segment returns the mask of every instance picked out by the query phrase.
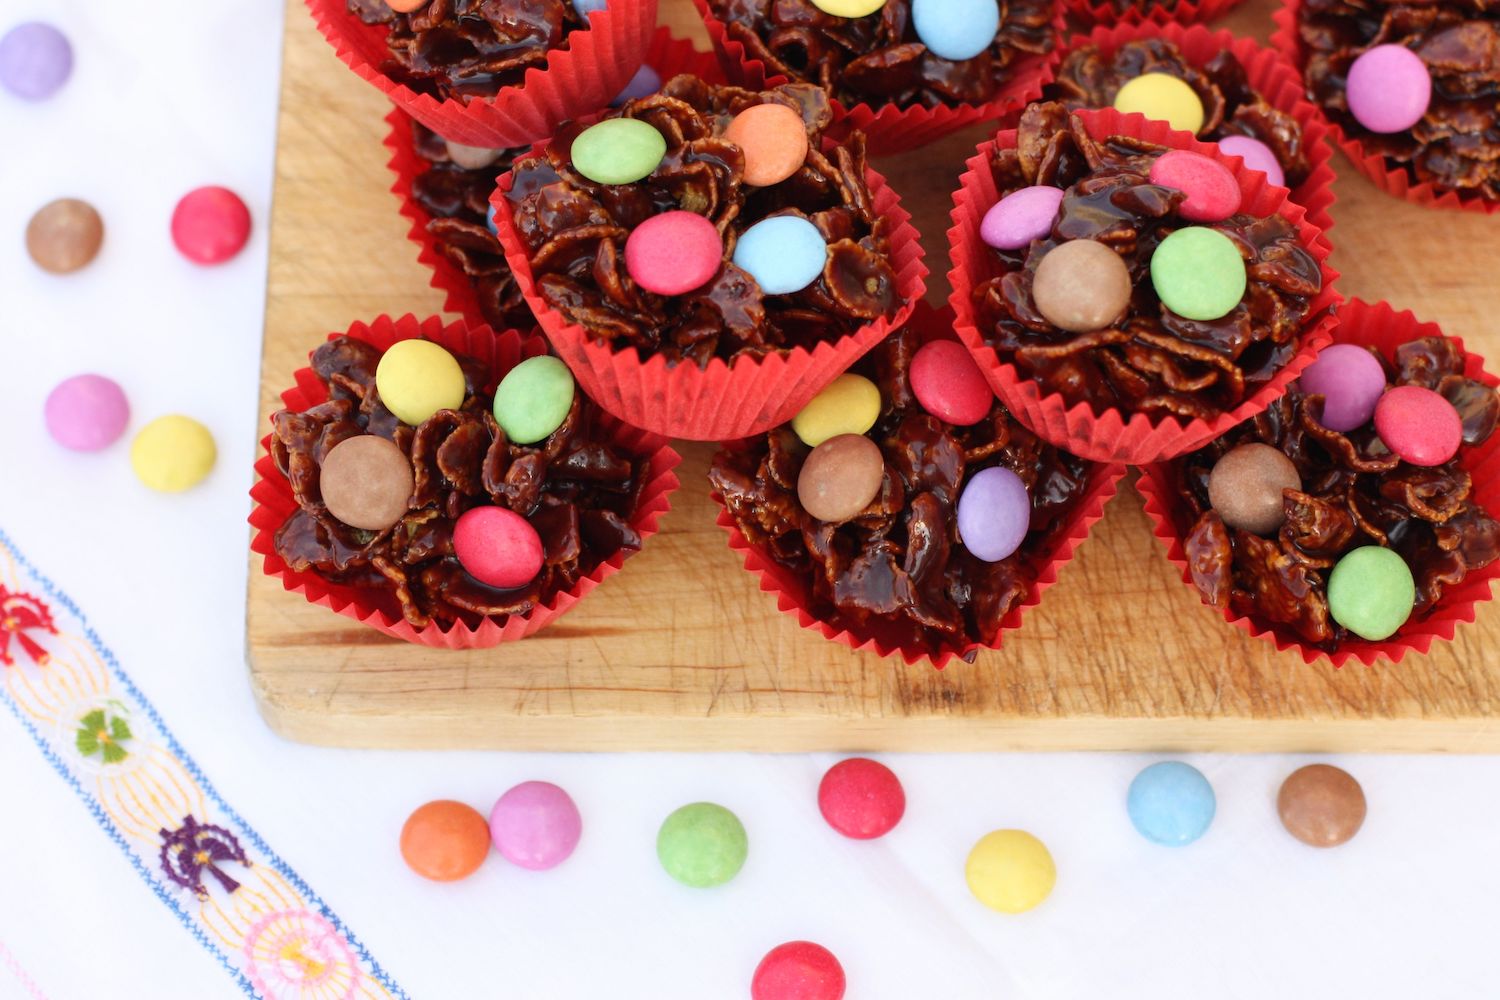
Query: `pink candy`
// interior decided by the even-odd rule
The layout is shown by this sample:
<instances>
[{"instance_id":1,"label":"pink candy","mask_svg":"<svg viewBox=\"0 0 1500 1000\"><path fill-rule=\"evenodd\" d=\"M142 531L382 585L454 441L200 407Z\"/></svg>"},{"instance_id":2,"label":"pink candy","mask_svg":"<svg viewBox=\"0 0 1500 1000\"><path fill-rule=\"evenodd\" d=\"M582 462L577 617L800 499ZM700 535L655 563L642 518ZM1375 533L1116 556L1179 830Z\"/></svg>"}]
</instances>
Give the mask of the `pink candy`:
<instances>
[{"instance_id":1,"label":"pink candy","mask_svg":"<svg viewBox=\"0 0 1500 1000\"><path fill-rule=\"evenodd\" d=\"M509 861L528 870L545 870L557 866L572 854L581 837L581 818L575 803L563 789L548 782L528 781L511 788L495 803L489 818L491 836L496 849Z\"/></svg>"},{"instance_id":2,"label":"pink candy","mask_svg":"<svg viewBox=\"0 0 1500 1000\"><path fill-rule=\"evenodd\" d=\"M1038 185L1019 189L1004 197L987 211L981 223L980 234L985 244L998 249L1020 249L1026 247L1034 240L1044 238L1050 233L1064 195L1063 189Z\"/></svg>"},{"instance_id":3,"label":"pink candy","mask_svg":"<svg viewBox=\"0 0 1500 1000\"><path fill-rule=\"evenodd\" d=\"M57 385L47 397L44 407L44 417L49 432L61 446L77 451L97 451L110 445L123 434L129 419L129 408L127 400L119 385L112 380L96 374L83 374L68 379Z\"/></svg>"},{"instance_id":4,"label":"pink candy","mask_svg":"<svg viewBox=\"0 0 1500 1000\"><path fill-rule=\"evenodd\" d=\"M211 186L195 189L183 197L176 206L171 221L172 238L179 251L190 260L199 264L218 264L231 259L242 249L249 238L251 219L246 205L234 192L222 187Z\"/></svg>"},{"instance_id":5,"label":"pink candy","mask_svg":"<svg viewBox=\"0 0 1500 1000\"><path fill-rule=\"evenodd\" d=\"M1241 190L1232 172L1221 163L1201 154L1184 150L1171 150L1153 161L1149 176L1152 183L1181 191L1187 196L1178 211L1184 218L1199 222L1217 222L1229 217L1239 210L1242 198Z\"/></svg>"},{"instance_id":6,"label":"pink candy","mask_svg":"<svg viewBox=\"0 0 1500 1000\"><path fill-rule=\"evenodd\" d=\"M922 345L911 361L910 378L913 392L924 409L942 421L958 426L972 425L985 417L994 401L994 394L969 352L957 341L935 340Z\"/></svg>"},{"instance_id":7,"label":"pink candy","mask_svg":"<svg viewBox=\"0 0 1500 1000\"><path fill-rule=\"evenodd\" d=\"M525 518L506 508L495 506L480 506L465 512L455 523L453 535L454 552L464 570L482 583L500 589L513 589L529 583L541 569L543 562L543 547L537 532Z\"/></svg>"},{"instance_id":8,"label":"pink candy","mask_svg":"<svg viewBox=\"0 0 1500 1000\"><path fill-rule=\"evenodd\" d=\"M1420 466L1436 466L1448 461L1457 453L1463 435L1462 420L1455 407L1445 398L1432 390L1418 386L1407 385L1392 388L1382 396L1375 409L1374 419L1377 432L1388 448L1406 462Z\"/></svg>"},{"instance_id":9,"label":"pink candy","mask_svg":"<svg viewBox=\"0 0 1500 1000\"><path fill-rule=\"evenodd\" d=\"M648 291L663 295L680 295L701 287L717 273L722 262L724 250L721 236L711 221L695 212L676 210L649 217L628 235L625 247L625 262L628 273L637 284Z\"/></svg>"},{"instance_id":10,"label":"pink candy","mask_svg":"<svg viewBox=\"0 0 1500 1000\"><path fill-rule=\"evenodd\" d=\"M1218 142L1219 149L1225 154L1240 157L1246 168L1263 172L1270 183L1276 186L1285 186L1285 177L1284 172L1273 151L1262 141L1246 136L1234 135L1225 137Z\"/></svg>"},{"instance_id":11,"label":"pink candy","mask_svg":"<svg viewBox=\"0 0 1500 1000\"><path fill-rule=\"evenodd\" d=\"M1346 98L1350 111L1360 124L1374 133L1387 134L1407 131L1423 118L1431 101L1432 80L1426 65L1416 53L1401 45L1383 44L1367 50L1354 60L1347 75Z\"/></svg>"}]
</instances>

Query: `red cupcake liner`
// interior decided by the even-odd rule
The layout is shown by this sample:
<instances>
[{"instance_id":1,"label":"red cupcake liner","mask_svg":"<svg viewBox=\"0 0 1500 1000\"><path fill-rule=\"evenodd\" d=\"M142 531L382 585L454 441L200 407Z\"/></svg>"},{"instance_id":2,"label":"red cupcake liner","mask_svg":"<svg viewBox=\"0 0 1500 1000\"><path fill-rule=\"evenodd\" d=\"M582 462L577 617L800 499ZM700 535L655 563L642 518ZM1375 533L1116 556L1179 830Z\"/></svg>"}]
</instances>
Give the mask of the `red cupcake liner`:
<instances>
[{"instance_id":1,"label":"red cupcake liner","mask_svg":"<svg viewBox=\"0 0 1500 1000\"><path fill-rule=\"evenodd\" d=\"M730 549L743 554L744 568L758 578L760 590L776 596L778 610L795 617L800 627L819 632L824 638L844 644L854 651L869 650L882 657L898 654L910 665L924 659L940 670L953 658L980 649L1001 649L1004 634L1020 627L1025 613L1040 603L1042 593L1057 581L1058 575L1099 519L1127 470L1121 464L1095 464L1085 489L1067 518L1056 529L1034 561L1039 570L1024 599L1008 611L992 644L972 642L960 650L935 651L891 642L879 632L861 632L817 618L807 609L811 599L810 581L778 564L763 548L747 541L716 491L711 497L720 507L716 523L728 533ZM908 324L919 333L923 342L939 339L955 340L952 310L935 308L920 302ZM730 448L744 445L741 440L724 446Z\"/></svg>"},{"instance_id":2,"label":"red cupcake liner","mask_svg":"<svg viewBox=\"0 0 1500 1000\"><path fill-rule=\"evenodd\" d=\"M387 165L396 178L390 190L401 202L400 213L411 222L407 237L419 247L418 262L433 272L429 285L445 293L444 310L460 314L472 325L484 325L486 320L479 308L471 281L464 272L439 250L436 239L426 228L432 217L412 196L414 180L431 168L430 163L417 155L414 148L411 116L396 106L385 118L390 128L384 143L392 155ZM664 81L680 73L688 73L711 79L718 78L718 66L713 54L695 49L691 41L674 37L667 27L659 27L654 33L643 63L656 70Z\"/></svg>"},{"instance_id":3,"label":"red cupcake liner","mask_svg":"<svg viewBox=\"0 0 1500 1000\"><path fill-rule=\"evenodd\" d=\"M492 201L500 241L525 299L552 346L590 397L620 420L669 437L713 441L748 437L786 422L831 381L888 334L904 324L925 291L926 270L918 234L898 196L879 173L867 168L866 177L876 212L891 223L890 254L901 304L894 316L878 319L835 341L759 358L740 357L729 363L715 356L704 369L688 361L669 366L660 353L643 359L636 348L617 349L588 335L584 328L570 322L537 293L526 248L514 228L512 210L507 196L514 174L503 175Z\"/></svg>"},{"instance_id":4,"label":"red cupcake liner","mask_svg":"<svg viewBox=\"0 0 1500 1000\"><path fill-rule=\"evenodd\" d=\"M250 548L264 557L263 572L280 580L284 589L400 640L437 648L486 648L533 634L567 611L619 568L632 552L619 551L566 591L559 592L524 615L485 618L476 629L461 621L416 628L404 619L396 602L381 590L337 584L312 571L293 572L275 551L274 533L299 508L288 482L270 458L268 434L260 443L264 452L254 466L259 479L250 490L254 505L248 521L255 529ZM446 325L439 316L420 320L409 313L395 320L384 314L368 324L356 321L346 334L384 351L398 341L420 338L435 342L455 353L474 358L486 367L491 377L484 390L492 392L502 375L522 359L549 353L542 337L509 329L497 334L485 325L470 326L460 320ZM681 457L663 439L601 415L598 426L615 446L633 456L649 456L640 502L629 521L644 541L656 532L659 518L670 509L670 496L680 484L673 471ZM285 406L298 412L328 400L327 388L309 366L295 372L293 386L280 395Z\"/></svg>"},{"instance_id":5,"label":"red cupcake liner","mask_svg":"<svg viewBox=\"0 0 1500 1000\"><path fill-rule=\"evenodd\" d=\"M345 64L422 124L454 142L487 148L504 148L528 144L551 134L562 122L592 113L608 105L634 76L651 44L657 13L657 0L610 0L608 8L589 15L589 28L571 31L565 38L566 46L549 52L544 67L527 69L522 85L503 88L494 97L443 101L393 81L381 68L389 58L384 25L367 25L347 11L346 0L305 0L318 28Z\"/></svg>"},{"instance_id":6,"label":"red cupcake liner","mask_svg":"<svg viewBox=\"0 0 1500 1000\"><path fill-rule=\"evenodd\" d=\"M862 102L849 108L835 98L832 102L835 119L827 134L838 137L855 128L865 133L871 155L882 156L911 151L973 124L997 120L1041 96L1043 87L1052 80L1060 57L1059 52L1065 33L1065 23L1060 12L1053 23L1054 43L1052 50L1042 56L1029 55L1017 61L1007 82L991 100L980 104L941 105L933 108L918 105L902 108L890 103L877 106ZM713 14L705 0L693 0L726 74L733 83L757 91L786 81L783 75L770 73L762 61L749 55L742 43L728 35L724 23Z\"/></svg>"},{"instance_id":7,"label":"red cupcake liner","mask_svg":"<svg viewBox=\"0 0 1500 1000\"><path fill-rule=\"evenodd\" d=\"M1327 234L1334 222L1330 210L1336 199L1333 189L1332 149L1328 141L1329 125L1321 110L1306 99L1301 74L1275 50L1224 29L1214 30L1198 25L1147 23L1095 27L1087 36L1072 36L1062 56L1084 44L1097 45L1103 53L1112 54L1126 43L1159 37L1173 43L1191 64L1202 67L1221 51L1230 51L1245 69L1248 84L1272 107L1292 117L1301 128L1310 168L1307 177L1291 191L1290 200L1304 208L1308 221ZM1230 162L1241 162L1239 157L1228 156Z\"/></svg>"},{"instance_id":8,"label":"red cupcake liner","mask_svg":"<svg viewBox=\"0 0 1500 1000\"><path fill-rule=\"evenodd\" d=\"M1360 139L1347 133L1337 119L1323 113L1332 140L1361 174L1386 193L1420 206L1474 212L1488 215L1500 211L1500 201L1489 200L1478 193L1439 189L1430 182L1414 182L1404 168L1388 166L1384 156L1366 152ZM1304 71L1306 54L1296 25L1302 0L1283 0L1283 4L1273 12L1274 30L1269 41L1300 74Z\"/></svg>"},{"instance_id":9,"label":"red cupcake liner","mask_svg":"<svg viewBox=\"0 0 1500 1000\"><path fill-rule=\"evenodd\" d=\"M978 235L982 216L1000 197L989 165L994 149L1015 146L1016 130L1005 130L981 145L969 161L955 193L949 233L952 296L957 332L1007 407L1031 430L1050 443L1090 460L1142 464L1163 460L1194 449L1269 406L1330 340L1335 308L1343 300L1334 287L1338 273L1327 264L1331 248L1321 229L1308 220L1304 208L1288 200L1288 189L1270 185L1263 172L1245 169L1240 158L1220 154L1218 147L1135 113L1124 115L1110 108L1076 112L1094 138L1124 134L1170 148L1189 150L1214 158L1232 170L1241 186L1243 211L1259 217L1280 213L1297 228L1301 244L1320 266L1323 287L1311 305L1298 353L1265 385L1234 409L1209 420L1131 414L1128 418L1119 410L1094 411L1086 400L1069 407L1060 394L1044 392L1041 386L998 357L979 332L971 292L982 281L1002 273L998 259Z\"/></svg>"},{"instance_id":10,"label":"red cupcake liner","mask_svg":"<svg viewBox=\"0 0 1500 1000\"><path fill-rule=\"evenodd\" d=\"M1134 4L1122 12L1117 11L1114 5L1106 0L1062 0L1062 9L1075 20L1085 25L1127 25L1144 23L1162 25L1179 24L1184 25L1208 21L1227 13L1244 0L1181 0L1169 9L1158 3Z\"/></svg>"},{"instance_id":11,"label":"red cupcake liner","mask_svg":"<svg viewBox=\"0 0 1500 1000\"><path fill-rule=\"evenodd\" d=\"M1279 651L1295 650L1307 664L1326 657L1338 668L1355 659L1369 666L1382 659L1398 664L1409 652L1427 653L1435 640L1451 641L1458 625L1475 621L1475 606L1491 599L1491 584L1500 574L1500 560L1482 569L1470 572L1459 586L1448 588L1439 602L1424 618L1410 620L1393 636L1379 643L1357 638L1345 641L1332 653L1306 645L1295 632L1282 625L1216 608L1226 621L1253 636L1271 640ZM1416 338L1444 335L1438 324L1421 322L1409 311L1397 311L1384 301L1371 304L1355 298L1341 308L1333 341L1374 347L1390 361L1397 347ZM1155 533L1166 548L1169 560L1179 568L1183 582L1201 597L1193 582L1181 540L1192 525L1192 516L1173 482L1172 465L1164 463L1143 468L1137 484ZM1477 446L1464 446L1459 464L1472 476L1474 498L1489 513L1500 513L1500 432ZM1500 379L1485 370L1483 358L1464 349L1460 338L1449 337L1465 355L1464 375L1493 387L1500 386Z\"/></svg>"}]
</instances>

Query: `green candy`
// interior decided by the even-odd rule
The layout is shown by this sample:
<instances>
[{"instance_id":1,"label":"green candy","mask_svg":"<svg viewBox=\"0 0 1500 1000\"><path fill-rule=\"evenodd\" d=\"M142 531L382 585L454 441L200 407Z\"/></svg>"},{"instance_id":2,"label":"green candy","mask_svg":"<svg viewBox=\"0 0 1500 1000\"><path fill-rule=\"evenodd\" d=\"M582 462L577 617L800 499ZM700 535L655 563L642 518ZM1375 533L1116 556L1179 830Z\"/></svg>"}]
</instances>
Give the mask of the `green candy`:
<instances>
[{"instance_id":1,"label":"green candy","mask_svg":"<svg viewBox=\"0 0 1500 1000\"><path fill-rule=\"evenodd\" d=\"M1415 588L1412 573L1402 557L1390 549L1372 545L1354 549L1339 560L1329 577L1327 592L1330 613L1338 624L1367 640L1380 642L1393 634L1409 619L1415 600Z\"/></svg>"},{"instance_id":2,"label":"green candy","mask_svg":"<svg viewBox=\"0 0 1500 1000\"><path fill-rule=\"evenodd\" d=\"M666 154L666 142L660 132L647 122L630 118L619 118L602 121L586 129L573 140L571 157L574 168L585 177L597 183L615 185L632 183L650 175Z\"/></svg>"},{"instance_id":3,"label":"green candy","mask_svg":"<svg viewBox=\"0 0 1500 1000\"><path fill-rule=\"evenodd\" d=\"M739 872L747 857L748 843L745 829L734 813L717 804L700 802L683 806L668 816L661 826L657 840L657 855L662 866L675 880L690 887L707 888L725 884Z\"/></svg>"},{"instance_id":4,"label":"green candy","mask_svg":"<svg viewBox=\"0 0 1500 1000\"><path fill-rule=\"evenodd\" d=\"M494 417L511 442L517 444L531 444L547 438L564 422L571 408L575 393L575 384L572 374L562 361L552 356L538 356L524 360L509 371L497 386L493 406Z\"/></svg>"},{"instance_id":5,"label":"green candy","mask_svg":"<svg viewBox=\"0 0 1500 1000\"><path fill-rule=\"evenodd\" d=\"M1150 270L1153 286L1162 303L1173 312L1187 319L1205 321L1221 318L1234 309L1246 292L1247 276L1244 261L1233 241L1219 231L1205 227L1188 227L1174 232L1159 244L1151 257Z\"/></svg>"}]
</instances>

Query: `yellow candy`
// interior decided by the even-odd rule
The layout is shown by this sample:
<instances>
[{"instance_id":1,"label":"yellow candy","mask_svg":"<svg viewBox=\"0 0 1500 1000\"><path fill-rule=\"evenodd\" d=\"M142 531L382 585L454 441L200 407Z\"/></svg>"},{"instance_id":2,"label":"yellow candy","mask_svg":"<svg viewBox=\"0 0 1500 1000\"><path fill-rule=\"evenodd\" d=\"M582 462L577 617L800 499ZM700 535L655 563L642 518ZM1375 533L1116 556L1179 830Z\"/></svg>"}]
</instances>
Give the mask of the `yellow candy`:
<instances>
[{"instance_id":1,"label":"yellow candy","mask_svg":"<svg viewBox=\"0 0 1500 1000\"><path fill-rule=\"evenodd\" d=\"M1038 839L1025 831L1009 829L993 831L979 840L969 854L965 868L966 879L971 893L981 902L992 909L1007 913L1022 913L1038 905L1051 893L1056 881L1056 869L1050 852Z\"/></svg>"},{"instance_id":2,"label":"yellow candy","mask_svg":"<svg viewBox=\"0 0 1500 1000\"><path fill-rule=\"evenodd\" d=\"M813 0L814 6L825 13L836 16L848 18L856 18L865 16L881 9L887 0Z\"/></svg>"},{"instance_id":3,"label":"yellow candy","mask_svg":"<svg viewBox=\"0 0 1500 1000\"><path fill-rule=\"evenodd\" d=\"M192 418L181 415L168 415L156 419L140 430L132 443L130 459L135 473L143 484L156 491L172 493L185 491L202 481L212 469L216 460L216 447L214 439L206 427Z\"/></svg>"},{"instance_id":4,"label":"yellow candy","mask_svg":"<svg viewBox=\"0 0 1500 1000\"><path fill-rule=\"evenodd\" d=\"M1123 113L1140 112L1149 118L1165 121L1175 129L1196 134L1204 122L1204 107L1196 92L1183 80L1165 73L1146 73L1127 82L1118 92L1114 101L1114 108Z\"/></svg>"},{"instance_id":5,"label":"yellow candy","mask_svg":"<svg viewBox=\"0 0 1500 1000\"><path fill-rule=\"evenodd\" d=\"M881 400L878 388L867 378L854 374L844 374L837 378L811 400L792 420L793 429L802 441L810 447L815 447L832 437L844 434L863 434L873 426L880 413Z\"/></svg>"},{"instance_id":6,"label":"yellow candy","mask_svg":"<svg viewBox=\"0 0 1500 1000\"><path fill-rule=\"evenodd\" d=\"M376 384L380 399L391 412L403 422L414 426L420 424L441 409L458 409L465 399L465 383L462 370L453 355L440 346L428 341L414 339L399 342L391 346L382 357L377 367Z\"/></svg>"}]
</instances>

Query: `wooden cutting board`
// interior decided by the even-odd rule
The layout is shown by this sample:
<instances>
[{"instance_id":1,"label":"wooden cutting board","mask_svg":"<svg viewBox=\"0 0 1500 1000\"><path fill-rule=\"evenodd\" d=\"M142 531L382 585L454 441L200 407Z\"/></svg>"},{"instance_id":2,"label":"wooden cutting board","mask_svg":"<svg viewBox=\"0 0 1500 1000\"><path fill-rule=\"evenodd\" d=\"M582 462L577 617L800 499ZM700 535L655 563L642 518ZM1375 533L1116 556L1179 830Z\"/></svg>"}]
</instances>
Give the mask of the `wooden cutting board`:
<instances>
[{"instance_id":1,"label":"wooden cutting board","mask_svg":"<svg viewBox=\"0 0 1500 1000\"><path fill-rule=\"evenodd\" d=\"M687 443L674 508L647 547L576 609L533 639L491 650L448 652L403 644L287 593L251 559L246 633L251 681L261 712L274 730L293 740L344 746L598 750L916 750L1083 749L1397 751L1500 751L1500 607L1487 606L1453 643L1394 667L1308 665L1228 626L1181 582L1151 533L1134 490L1125 485L1059 582L999 651L938 671L854 653L797 626L742 568L715 522L704 476L712 448ZM441 310L389 188L382 96L343 67L314 28L300 0L288 0L260 413L263 421L311 348L355 319ZM1418 209L1376 191L1339 158L1334 263L1345 295L1389 299L1443 325L1485 355L1500 355L1500 292L1490 263L1500 246L1500 219ZM934 303L944 299L949 198L964 160L986 131L978 127L911 155L877 162L910 209L924 238ZM688 0L662 0L662 21L706 48L706 38ZM1265 38L1272 0L1251 0L1224 22L1232 29Z\"/></svg>"}]
</instances>

